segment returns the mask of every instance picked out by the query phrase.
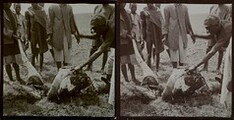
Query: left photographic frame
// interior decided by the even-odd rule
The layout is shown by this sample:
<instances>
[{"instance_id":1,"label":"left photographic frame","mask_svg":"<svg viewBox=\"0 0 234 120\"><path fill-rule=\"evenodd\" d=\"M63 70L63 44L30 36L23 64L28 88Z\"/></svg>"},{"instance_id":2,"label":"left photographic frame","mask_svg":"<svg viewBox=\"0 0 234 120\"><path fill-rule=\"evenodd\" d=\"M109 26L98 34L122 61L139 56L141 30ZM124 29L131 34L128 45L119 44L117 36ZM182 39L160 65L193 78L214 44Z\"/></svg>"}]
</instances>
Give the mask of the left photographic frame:
<instances>
[{"instance_id":1,"label":"left photographic frame","mask_svg":"<svg viewBox=\"0 0 234 120\"><path fill-rule=\"evenodd\" d=\"M115 2L100 2L98 3L9 3L3 3L2 13L3 39L1 46L2 50L1 56L3 61L2 69L3 89L3 116L77 116L100 117L115 117L115 7Z\"/></svg>"}]
</instances>

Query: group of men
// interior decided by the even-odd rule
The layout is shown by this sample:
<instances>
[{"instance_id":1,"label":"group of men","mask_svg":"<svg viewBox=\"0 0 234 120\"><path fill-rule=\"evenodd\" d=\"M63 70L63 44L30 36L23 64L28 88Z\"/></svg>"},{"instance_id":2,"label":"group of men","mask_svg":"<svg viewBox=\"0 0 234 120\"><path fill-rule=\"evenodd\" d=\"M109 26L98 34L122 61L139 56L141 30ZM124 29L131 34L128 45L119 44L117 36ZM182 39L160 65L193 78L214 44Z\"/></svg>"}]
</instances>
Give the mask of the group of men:
<instances>
[{"instance_id":1,"label":"group of men","mask_svg":"<svg viewBox=\"0 0 234 120\"><path fill-rule=\"evenodd\" d=\"M43 68L43 54L50 49L53 58L56 63L58 70L62 67L70 64L71 59L72 39L72 35L74 35L76 39L78 44L79 44L81 36L78 29L71 5L65 4L53 4L48 7L48 16L44 8L44 3L32 3L30 7L26 11L24 16L21 12L21 5L19 2L13 5L14 12L11 8L11 3L4 3L4 22L3 59L6 71L11 81L14 81L12 74L11 64L15 70L17 79L21 84L25 84L24 80L21 79L20 75L19 64L22 64L22 59L20 53L18 42L19 40L26 45L26 43L30 43L32 56L32 65L35 66L35 60L39 54L40 58L40 72ZM96 36L94 40L95 44L95 48L91 48L90 57L86 63L82 64L78 69L82 69L84 67L88 65L89 69L93 61L99 57L103 52L105 57L102 69L103 71L107 57L107 52L109 48L114 48L114 40L115 34L114 30L115 26L114 21L115 17L115 13L114 7L108 4L100 4L95 7L92 19L90 22L92 32ZM108 62L108 69L107 77L109 80L112 73L112 68L109 67L113 65L113 62ZM113 61L114 53L112 56L109 61Z\"/></svg>"},{"instance_id":2,"label":"group of men","mask_svg":"<svg viewBox=\"0 0 234 120\"><path fill-rule=\"evenodd\" d=\"M127 76L126 67L125 65L128 64L132 77L133 82L138 83L140 82L136 80L134 70L134 65L136 60L134 54L132 42L132 39L135 39L140 53L143 58L142 52L143 44L146 43L147 55L146 62L149 67L151 67L151 58L153 52L153 57L157 56L156 57L156 71L159 71L160 53L165 50L164 43L167 47L167 52L170 57L172 62L173 68L177 68L178 61L180 66L184 66L186 56L187 40L187 33L192 35L193 31L190 22L188 12L186 6L181 4L169 5L165 7L164 12L164 20L162 14L160 10L160 4L155 4L150 3L141 11L139 16L136 12L137 4L134 3L130 5L131 12L127 12L125 9L125 4L121 4L120 18L124 18L120 22L120 43L121 69L124 77L126 81L129 81ZM191 38L195 41L194 37Z\"/></svg>"},{"instance_id":3,"label":"group of men","mask_svg":"<svg viewBox=\"0 0 234 120\"><path fill-rule=\"evenodd\" d=\"M126 81L129 82L126 67L127 64L132 77L132 81L139 85L139 81L136 79L135 74L134 64L136 64L136 60L134 51L133 46L133 40L135 40L138 45L138 49L141 54L142 48L142 43L146 43L147 55L146 63L151 67L151 63L152 49L155 57L156 55L156 72L159 68L160 54L165 48L171 60L173 68L184 68L186 61L186 54L188 43L187 33L189 34L193 43L195 43L197 38L208 39L208 46L205 57L199 62L194 66L190 67L189 70L193 70L197 69L200 65L204 64L204 70L208 70L208 61L218 50L219 52L217 71L220 71L220 67L223 55L223 52L226 48L232 35L232 14L231 12L232 6L228 6L224 4L217 4L212 6L208 15L204 22L205 29L207 30L207 35L198 35L194 33L191 24L190 20L187 6L183 4L172 4L164 6L164 18L160 11L160 4L147 4L145 8L141 11L139 16L136 12L137 4L135 3L130 3L130 7L131 11L129 13L125 8L126 4L122 3L120 6L120 56L121 70ZM145 55L141 55L142 57Z\"/></svg>"},{"instance_id":4,"label":"group of men","mask_svg":"<svg viewBox=\"0 0 234 120\"><path fill-rule=\"evenodd\" d=\"M7 73L11 81L14 81L11 74L11 70L7 68L8 65L10 69L10 64L21 64L20 62L16 62L22 59L20 55L20 52L14 53L15 50L19 50L18 42L19 38L24 43L30 43L31 47L32 59L32 65L35 66L35 60L39 54L40 56L40 72L43 67L43 58L44 60L43 54L49 49L48 44L52 44L50 45L53 46L52 54L56 62L58 69L63 65L67 65L70 58L70 52L72 36L70 35L74 34L79 42L78 30L77 30L73 15L71 6L65 5L64 4L58 5L52 5L49 10L50 20L48 17L44 9L44 4L40 3L32 3L25 13L25 17L21 13L21 4L17 3L13 6L15 13L11 12L11 3L4 3L4 44L4 54L9 50L9 54L4 55L4 59ZM13 43L7 43L8 37ZM14 45L15 49L11 49L9 45ZM23 83L19 75L17 75L18 81L20 80ZM8 20L8 16L12 16L12 19ZM8 33L13 30L13 35ZM19 66L17 70L16 73L19 73ZM5 14L8 10L9 14ZM16 56L20 56L20 57L16 58ZM9 24L5 23L9 22Z\"/></svg>"}]
</instances>

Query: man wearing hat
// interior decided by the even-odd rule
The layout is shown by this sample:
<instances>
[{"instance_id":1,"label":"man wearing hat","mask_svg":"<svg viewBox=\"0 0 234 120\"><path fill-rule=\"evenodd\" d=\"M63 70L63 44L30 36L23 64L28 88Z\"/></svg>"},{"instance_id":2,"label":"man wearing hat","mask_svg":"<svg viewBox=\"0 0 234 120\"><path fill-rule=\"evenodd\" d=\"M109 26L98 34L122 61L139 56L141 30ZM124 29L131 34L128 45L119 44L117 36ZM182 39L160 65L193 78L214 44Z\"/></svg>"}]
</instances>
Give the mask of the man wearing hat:
<instances>
[{"instance_id":1,"label":"man wearing hat","mask_svg":"<svg viewBox=\"0 0 234 120\"><path fill-rule=\"evenodd\" d=\"M198 68L200 65L204 64L218 51L222 49L227 47L229 43L229 41L232 35L232 22L230 21L220 21L220 20L217 16L211 15L206 19L205 18L204 24L206 29L208 33L211 33L208 35L195 35L194 33L194 37L196 37L206 39L212 39L212 36L215 36L215 43L211 49L206 55L199 63L194 66L191 67L190 70L194 70Z\"/></svg>"}]
</instances>

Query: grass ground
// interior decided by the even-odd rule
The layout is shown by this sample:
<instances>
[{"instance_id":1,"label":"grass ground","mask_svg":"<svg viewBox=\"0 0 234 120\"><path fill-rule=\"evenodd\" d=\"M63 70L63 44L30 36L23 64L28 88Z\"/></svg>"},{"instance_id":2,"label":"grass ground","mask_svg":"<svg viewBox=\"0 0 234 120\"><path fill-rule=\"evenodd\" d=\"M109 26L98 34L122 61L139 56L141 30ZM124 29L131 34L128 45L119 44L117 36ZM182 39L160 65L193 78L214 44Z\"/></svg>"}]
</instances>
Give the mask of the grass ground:
<instances>
[{"instance_id":1,"label":"grass ground","mask_svg":"<svg viewBox=\"0 0 234 120\"><path fill-rule=\"evenodd\" d=\"M77 98L71 103L64 103L58 104L47 101L46 98L38 101L33 101L29 98L27 96L23 96L13 89L8 85L4 84L3 109L3 114L9 116L16 115L16 116L20 115L33 116L98 116L102 116L109 117L114 116L114 109L108 103L108 94L104 94L97 96L93 96L88 98L84 96L83 98ZM75 38L73 38L72 50L71 53L72 59L71 61L72 65L79 65L83 63L88 59L89 55L89 51L91 47L91 40L85 39L81 39L79 46L76 42ZM49 51L47 51L44 56L44 61L43 70L41 74L47 85L51 85L54 78L57 73L57 68ZM91 14L79 14L75 15L75 19L78 26L80 33L86 34L90 33L89 30L89 22L91 18ZM94 62L93 67L94 71L97 71L101 69L102 55ZM99 79L102 77L101 73L93 72L86 72L92 79ZM24 80L26 79L27 71L25 67L21 66L21 75ZM4 69L4 77L3 75L4 80L9 80ZM30 59L31 57L30 50L27 50L27 54ZM39 68L38 64L35 68Z\"/></svg>"},{"instance_id":2,"label":"grass ground","mask_svg":"<svg viewBox=\"0 0 234 120\"><path fill-rule=\"evenodd\" d=\"M121 97L120 106L122 116L170 116L193 117L225 117L230 116L230 110L228 113L224 106L219 103L220 99L220 94L216 94L209 96L199 95L193 96L184 102L182 103L170 103L162 101L160 96L154 100L149 103L143 103L141 99L138 98L125 87L121 85L120 89L121 93ZM197 41L194 45L191 41L190 36L188 40L187 57L187 65L193 65L200 61L205 54L206 49L207 45L207 41L202 40L197 38ZM159 75L159 82L162 86L166 86L167 80L172 72L172 66L169 60L170 60L166 51L164 51L159 55L161 55L160 68L158 73ZM206 15L191 15L190 19L194 32L198 34L205 34L206 32L203 26L203 22ZM216 68L217 64L217 53L209 62L209 72L205 73L206 78L213 80L215 76L213 72ZM136 74L140 81L142 77L142 72L138 66L136 66ZM155 73L155 64L152 69ZM124 81L123 77L121 75L121 80Z\"/></svg>"}]
</instances>

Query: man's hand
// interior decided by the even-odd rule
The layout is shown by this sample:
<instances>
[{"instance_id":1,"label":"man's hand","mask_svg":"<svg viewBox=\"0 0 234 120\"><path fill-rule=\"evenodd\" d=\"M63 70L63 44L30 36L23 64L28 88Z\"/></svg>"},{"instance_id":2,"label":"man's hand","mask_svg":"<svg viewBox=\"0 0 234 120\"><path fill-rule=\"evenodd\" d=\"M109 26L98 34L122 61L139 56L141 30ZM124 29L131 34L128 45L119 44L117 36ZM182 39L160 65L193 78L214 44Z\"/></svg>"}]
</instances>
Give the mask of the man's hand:
<instances>
[{"instance_id":1,"label":"man's hand","mask_svg":"<svg viewBox=\"0 0 234 120\"><path fill-rule=\"evenodd\" d=\"M126 37L131 40L134 38L129 34L128 33Z\"/></svg>"},{"instance_id":2,"label":"man's hand","mask_svg":"<svg viewBox=\"0 0 234 120\"><path fill-rule=\"evenodd\" d=\"M189 72L195 71L197 68L197 66L190 66L188 69Z\"/></svg>"},{"instance_id":3,"label":"man's hand","mask_svg":"<svg viewBox=\"0 0 234 120\"><path fill-rule=\"evenodd\" d=\"M78 32L75 32L74 35L77 41L77 44L81 43L80 42L80 38Z\"/></svg>"},{"instance_id":4,"label":"man's hand","mask_svg":"<svg viewBox=\"0 0 234 120\"><path fill-rule=\"evenodd\" d=\"M232 89L232 81L229 81L227 85L228 92L229 90L231 93Z\"/></svg>"},{"instance_id":5,"label":"man's hand","mask_svg":"<svg viewBox=\"0 0 234 120\"><path fill-rule=\"evenodd\" d=\"M19 38L20 40L20 37L14 34L13 33L12 38L17 41Z\"/></svg>"},{"instance_id":6,"label":"man's hand","mask_svg":"<svg viewBox=\"0 0 234 120\"><path fill-rule=\"evenodd\" d=\"M47 39L47 43L52 46L52 35L49 35Z\"/></svg>"},{"instance_id":7,"label":"man's hand","mask_svg":"<svg viewBox=\"0 0 234 120\"><path fill-rule=\"evenodd\" d=\"M195 36L197 35L192 34L190 36L193 42L194 45L196 41L196 37Z\"/></svg>"},{"instance_id":8,"label":"man's hand","mask_svg":"<svg viewBox=\"0 0 234 120\"><path fill-rule=\"evenodd\" d=\"M162 37L162 41L164 45L168 39L168 35L166 34L165 33Z\"/></svg>"}]
</instances>

